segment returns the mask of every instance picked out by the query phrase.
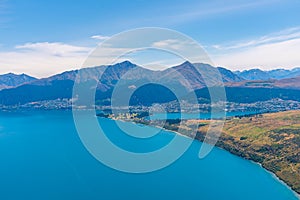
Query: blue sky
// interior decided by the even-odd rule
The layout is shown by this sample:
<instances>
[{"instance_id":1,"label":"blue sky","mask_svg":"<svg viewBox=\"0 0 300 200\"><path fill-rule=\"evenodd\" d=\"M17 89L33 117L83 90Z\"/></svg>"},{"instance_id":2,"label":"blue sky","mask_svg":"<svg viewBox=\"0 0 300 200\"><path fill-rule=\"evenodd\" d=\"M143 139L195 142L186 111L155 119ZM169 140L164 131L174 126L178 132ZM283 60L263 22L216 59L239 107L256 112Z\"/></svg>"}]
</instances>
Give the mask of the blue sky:
<instances>
[{"instance_id":1,"label":"blue sky","mask_svg":"<svg viewBox=\"0 0 300 200\"><path fill-rule=\"evenodd\" d=\"M102 40L120 32L130 29L150 26L168 28L181 32L193 38L205 47L214 63L234 70L239 69L247 69L255 67L264 69L279 68L291 68L300 66L300 25L300 0L277 0L245 1L231 0L226 1L216 0L187 0L183 1L175 0L154 1L138 0L127 1L123 0L87 0L83 1L59 0L45 0L41 1L33 0L0 0L0 64L1 62L0 73L12 72L19 73L23 72L42 77L66 70L80 67L86 56Z\"/></svg>"}]
</instances>

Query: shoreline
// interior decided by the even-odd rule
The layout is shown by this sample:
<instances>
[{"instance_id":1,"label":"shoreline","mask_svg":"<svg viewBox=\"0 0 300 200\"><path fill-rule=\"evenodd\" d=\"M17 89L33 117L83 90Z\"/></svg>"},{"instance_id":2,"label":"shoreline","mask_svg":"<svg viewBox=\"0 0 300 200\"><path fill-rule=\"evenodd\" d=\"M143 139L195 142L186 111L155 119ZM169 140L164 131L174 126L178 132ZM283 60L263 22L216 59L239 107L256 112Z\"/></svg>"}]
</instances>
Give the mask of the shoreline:
<instances>
[{"instance_id":1,"label":"shoreline","mask_svg":"<svg viewBox=\"0 0 300 200\"><path fill-rule=\"evenodd\" d=\"M221 147L216 145L214 147L218 148L231 154L235 156L251 162L259 166L264 170L270 174L272 175L272 177L285 186L291 190L299 200L300 200L300 193L299 193L292 189L293 188L289 185L283 180L273 172L264 167L261 163L257 162L253 161L255 160L247 159L246 157L240 156L229 151ZM197 141L203 143L205 142L197 139L194 139L190 137L177 132L165 129L164 130L170 131L176 134L178 134L182 136L184 136Z\"/></svg>"},{"instance_id":2,"label":"shoreline","mask_svg":"<svg viewBox=\"0 0 300 200\"><path fill-rule=\"evenodd\" d=\"M231 154L238 157L251 162L254 164L258 165L260 167L272 176L274 179L282 184L294 193L295 197L299 199L300 200L300 193L292 189L293 188L289 185L283 180L273 172L264 167L261 163L236 154L227 150L216 144L215 143L214 147L218 148ZM203 143L205 142L200 140L195 137L191 137L189 136L176 131L170 130L163 127L158 126L154 125L149 125L137 122L138 121L128 121L120 119L105 118L115 121L128 122L134 123L133 124L146 126L158 128L168 132L172 132L173 133L189 139L194 140Z\"/></svg>"},{"instance_id":3,"label":"shoreline","mask_svg":"<svg viewBox=\"0 0 300 200\"><path fill-rule=\"evenodd\" d=\"M296 191L291 188L291 186L290 186L285 182L283 182L285 181L279 178L281 177L279 177L274 173L265 168L259 163L255 162L251 160L250 161L258 165L268 173L272 175L272 177L282 184L284 185L292 191L299 200L300 200L300 194L296 192Z\"/></svg>"},{"instance_id":4,"label":"shoreline","mask_svg":"<svg viewBox=\"0 0 300 200\"><path fill-rule=\"evenodd\" d=\"M282 184L291 190L299 200L300 200L300 193L297 193L294 189L293 191L292 187L285 182L279 177L276 174L264 167L263 166L261 163L257 162L254 161L246 158L247 157L239 156L219 146L215 145L214 147L215 147L222 150L227 152L239 158L241 158L259 166L268 173L275 179ZM167 130L169 129L161 128L164 130L170 132L174 132L172 133L177 134L179 135L190 139L195 140L199 142L204 143L204 142L194 138L188 136L175 131ZM159 128L158 126L157 128Z\"/></svg>"}]
</instances>

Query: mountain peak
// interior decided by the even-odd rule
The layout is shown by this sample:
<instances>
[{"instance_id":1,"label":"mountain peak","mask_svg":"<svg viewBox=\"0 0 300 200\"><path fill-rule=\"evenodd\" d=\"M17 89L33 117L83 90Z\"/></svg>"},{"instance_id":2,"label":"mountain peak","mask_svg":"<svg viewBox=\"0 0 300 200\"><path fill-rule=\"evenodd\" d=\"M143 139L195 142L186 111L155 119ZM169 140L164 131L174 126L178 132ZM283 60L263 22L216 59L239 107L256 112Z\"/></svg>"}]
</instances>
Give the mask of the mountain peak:
<instances>
[{"instance_id":1,"label":"mountain peak","mask_svg":"<svg viewBox=\"0 0 300 200\"><path fill-rule=\"evenodd\" d=\"M128 60L124 60L126 61L122 61L122 62L111 65L109 66L116 67L121 67L119 66L123 67L136 66L137 66L137 65Z\"/></svg>"},{"instance_id":2,"label":"mountain peak","mask_svg":"<svg viewBox=\"0 0 300 200\"><path fill-rule=\"evenodd\" d=\"M116 64L125 65L136 65L134 64L128 60L124 60L126 61L123 61L119 63Z\"/></svg>"},{"instance_id":3,"label":"mountain peak","mask_svg":"<svg viewBox=\"0 0 300 200\"><path fill-rule=\"evenodd\" d=\"M188 61L186 61L176 66L172 67L172 68L176 70L179 70L186 69L184 70L191 69L195 70L195 66L190 62Z\"/></svg>"},{"instance_id":4,"label":"mountain peak","mask_svg":"<svg viewBox=\"0 0 300 200\"><path fill-rule=\"evenodd\" d=\"M18 75L10 72L6 74L0 75L0 90L3 89L7 88L16 87L23 84L36 80L36 78L29 76L23 73Z\"/></svg>"},{"instance_id":5,"label":"mountain peak","mask_svg":"<svg viewBox=\"0 0 300 200\"><path fill-rule=\"evenodd\" d=\"M7 76L19 76L17 74L11 72L4 74L0 75L0 77Z\"/></svg>"},{"instance_id":6,"label":"mountain peak","mask_svg":"<svg viewBox=\"0 0 300 200\"><path fill-rule=\"evenodd\" d=\"M181 64L182 65L193 65L191 62L187 61L186 61Z\"/></svg>"}]
</instances>

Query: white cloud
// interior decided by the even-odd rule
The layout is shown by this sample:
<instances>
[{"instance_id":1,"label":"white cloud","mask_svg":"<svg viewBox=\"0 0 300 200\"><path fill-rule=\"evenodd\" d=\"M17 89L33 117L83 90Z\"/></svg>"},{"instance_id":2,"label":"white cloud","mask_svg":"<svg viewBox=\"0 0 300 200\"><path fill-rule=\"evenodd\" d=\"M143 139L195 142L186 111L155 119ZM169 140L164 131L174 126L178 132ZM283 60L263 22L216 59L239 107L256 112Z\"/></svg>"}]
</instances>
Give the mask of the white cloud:
<instances>
[{"instance_id":1,"label":"white cloud","mask_svg":"<svg viewBox=\"0 0 300 200\"><path fill-rule=\"evenodd\" d=\"M245 48L252 47L265 44L276 43L284 41L291 40L296 38L300 38L300 27L295 27L293 28L288 29L275 33L274 33L257 38L252 40L244 41L235 41L228 44L220 45L213 45L213 48L221 50L227 50Z\"/></svg>"},{"instance_id":2,"label":"white cloud","mask_svg":"<svg viewBox=\"0 0 300 200\"><path fill-rule=\"evenodd\" d=\"M178 58L188 60L193 63L205 63L212 64L211 61L207 55L207 52L205 51L203 46L197 42L191 39L181 38L179 36L179 39L168 39L159 41L152 44L152 47L158 50L162 50L170 53L177 56L177 60L176 58L174 62L178 64ZM166 60L160 60L160 63L171 63L168 61L170 61L168 57L167 56Z\"/></svg>"},{"instance_id":3,"label":"white cloud","mask_svg":"<svg viewBox=\"0 0 300 200\"><path fill-rule=\"evenodd\" d=\"M51 55L60 56L72 56L75 54L80 54L88 52L91 50L90 48L86 47L75 46L67 44L59 43L55 43L44 42L40 43L27 43L23 45L18 45L14 48L18 49L25 50L42 53L47 53Z\"/></svg>"},{"instance_id":4,"label":"white cloud","mask_svg":"<svg viewBox=\"0 0 300 200\"><path fill-rule=\"evenodd\" d=\"M245 50L237 51L228 54L224 53L223 55L216 56L212 56L215 63L220 66L225 66L229 68L229 69L240 70L252 68L270 69L279 68L292 68L300 66L300 58L299 54L300 50L300 38L295 39L274 43L259 45Z\"/></svg>"},{"instance_id":5,"label":"white cloud","mask_svg":"<svg viewBox=\"0 0 300 200\"><path fill-rule=\"evenodd\" d=\"M42 77L48 76L66 70L79 68L89 54L92 48L71 45L62 43L54 43L44 42L42 43L29 43L22 45L16 46L14 50L6 52L0 52L0 62L1 64L0 73L14 72L15 73L28 73L33 76Z\"/></svg>"},{"instance_id":6,"label":"white cloud","mask_svg":"<svg viewBox=\"0 0 300 200\"><path fill-rule=\"evenodd\" d=\"M93 39L102 40L104 40L111 38L110 37L110 36L96 35L90 37Z\"/></svg>"},{"instance_id":7,"label":"white cloud","mask_svg":"<svg viewBox=\"0 0 300 200\"><path fill-rule=\"evenodd\" d=\"M168 40L164 40L153 43L153 45L151 46L158 48L164 48L168 47L176 50L180 49L184 46L182 46L182 42L174 39L166 39Z\"/></svg>"},{"instance_id":8,"label":"white cloud","mask_svg":"<svg viewBox=\"0 0 300 200\"><path fill-rule=\"evenodd\" d=\"M300 50L300 27L295 27L278 32L255 39L247 41L239 42L231 42L230 44L222 45L217 45L211 46L215 49L213 54L211 56L215 64L221 66L225 66L229 68L229 69L238 70L248 69L252 68L271 69L280 67L281 68L292 68L300 66L300 58L299 54Z\"/></svg>"}]
</instances>

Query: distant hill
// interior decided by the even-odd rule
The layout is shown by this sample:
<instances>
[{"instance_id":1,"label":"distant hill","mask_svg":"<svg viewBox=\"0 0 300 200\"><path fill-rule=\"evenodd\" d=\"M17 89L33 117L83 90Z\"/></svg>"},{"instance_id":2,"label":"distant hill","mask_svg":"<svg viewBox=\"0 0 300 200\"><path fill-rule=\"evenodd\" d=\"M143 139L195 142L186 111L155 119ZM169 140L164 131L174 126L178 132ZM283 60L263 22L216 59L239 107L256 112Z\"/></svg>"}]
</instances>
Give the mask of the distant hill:
<instances>
[{"instance_id":1,"label":"distant hill","mask_svg":"<svg viewBox=\"0 0 300 200\"><path fill-rule=\"evenodd\" d=\"M245 80L244 78L240 76L225 68L219 67L218 68L218 69L220 72L222 76L223 80L225 83L230 82L240 82Z\"/></svg>"},{"instance_id":2,"label":"distant hill","mask_svg":"<svg viewBox=\"0 0 300 200\"><path fill-rule=\"evenodd\" d=\"M11 73L6 74L0 75L0 90L7 88L10 88L19 86L23 84L31 82L37 80L36 78L29 76L25 74L21 74L19 75Z\"/></svg>"},{"instance_id":3,"label":"distant hill","mask_svg":"<svg viewBox=\"0 0 300 200\"><path fill-rule=\"evenodd\" d=\"M274 86L282 88L294 88L299 89L300 87L300 74L299 76L291 78L289 78L278 80L275 81Z\"/></svg>"},{"instance_id":4,"label":"distant hill","mask_svg":"<svg viewBox=\"0 0 300 200\"><path fill-rule=\"evenodd\" d=\"M226 85L230 87L239 87L258 88L275 88L294 89L300 89L300 76L297 76L297 77L281 79L277 80L278 79L262 80L256 80L236 82L227 83Z\"/></svg>"},{"instance_id":5,"label":"distant hill","mask_svg":"<svg viewBox=\"0 0 300 200\"><path fill-rule=\"evenodd\" d=\"M261 80L280 79L291 78L295 77L300 76L300 68L295 68L291 70L281 69L277 69L268 71L264 71L259 69L253 69L241 71L236 71L235 74L246 80Z\"/></svg>"},{"instance_id":6,"label":"distant hill","mask_svg":"<svg viewBox=\"0 0 300 200\"><path fill-rule=\"evenodd\" d=\"M231 87L225 87L226 97L228 102L245 103L252 103L262 101L267 101L273 99L291 100L298 101L300 102L300 90L298 89L273 88L263 88ZM201 98L202 101L206 101L209 102L210 100L210 96L209 91L206 87L195 91L195 92L198 98ZM185 97L188 101L190 93L189 95Z\"/></svg>"}]
</instances>

